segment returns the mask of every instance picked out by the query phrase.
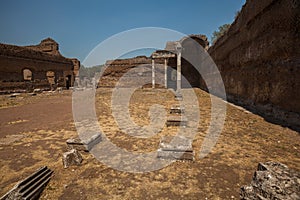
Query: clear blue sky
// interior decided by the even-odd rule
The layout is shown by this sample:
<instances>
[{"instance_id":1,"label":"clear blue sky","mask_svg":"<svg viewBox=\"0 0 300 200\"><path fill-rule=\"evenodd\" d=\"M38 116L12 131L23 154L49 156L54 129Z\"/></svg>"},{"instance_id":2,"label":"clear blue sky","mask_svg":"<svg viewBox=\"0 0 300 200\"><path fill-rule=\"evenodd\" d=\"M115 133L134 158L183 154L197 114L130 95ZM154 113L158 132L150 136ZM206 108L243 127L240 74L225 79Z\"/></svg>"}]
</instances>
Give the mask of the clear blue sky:
<instances>
[{"instance_id":1,"label":"clear blue sky","mask_svg":"<svg viewBox=\"0 0 300 200\"><path fill-rule=\"evenodd\" d=\"M56 40L60 45L60 50L63 55L67 57L76 57L82 61L96 45L113 35L130 29L144 27L159 27L171 29L187 34L206 34L210 40L213 31L217 30L220 25L227 23L232 23L236 12L242 8L245 0L181 0L153 0L149 1L137 0L92 0L88 1L70 0L0 0L0 42L10 44L23 45L38 44L42 39L50 37Z\"/></svg>"}]
</instances>

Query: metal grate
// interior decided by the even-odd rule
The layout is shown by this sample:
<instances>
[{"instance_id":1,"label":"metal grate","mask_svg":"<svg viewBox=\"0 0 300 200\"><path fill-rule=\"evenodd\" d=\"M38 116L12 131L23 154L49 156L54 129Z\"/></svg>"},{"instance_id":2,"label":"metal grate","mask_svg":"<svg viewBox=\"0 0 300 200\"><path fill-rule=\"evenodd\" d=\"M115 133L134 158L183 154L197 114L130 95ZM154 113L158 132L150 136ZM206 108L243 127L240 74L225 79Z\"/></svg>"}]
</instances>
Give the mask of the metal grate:
<instances>
[{"instance_id":1,"label":"metal grate","mask_svg":"<svg viewBox=\"0 0 300 200\"><path fill-rule=\"evenodd\" d=\"M51 170L46 166L39 168L35 173L34 173L22 181L16 184L13 189L12 189L2 197L1 196L1 200L32 200L39 199L40 195L50 180L52 175L53 171Z\"/></svg>"}]
</instances>

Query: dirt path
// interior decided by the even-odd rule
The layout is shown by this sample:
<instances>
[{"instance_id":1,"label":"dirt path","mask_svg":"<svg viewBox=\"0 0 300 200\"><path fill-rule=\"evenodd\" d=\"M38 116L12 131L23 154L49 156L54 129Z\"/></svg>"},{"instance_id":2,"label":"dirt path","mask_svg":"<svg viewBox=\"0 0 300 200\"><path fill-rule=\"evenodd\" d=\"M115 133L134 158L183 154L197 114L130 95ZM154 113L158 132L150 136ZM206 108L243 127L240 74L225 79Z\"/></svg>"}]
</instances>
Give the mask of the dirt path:
<instances>
[{"instance_id":1,"label":"dirt path","mask_svg":"<svg viewBox=\"0 0 300 200\"><path fill-rule=\"evenodd\" d=\"M7 135L18 134L18 133L34 131L39 130L52 130L69 129L71 128L70 124L71 124L73 120L72 115L72 99L70 95L60 95L48 97L44 95L39 96L29 97L23 99L23 105L18 106L14 107L9 107L0 109L0 137L4 137Z\"/></svg>"}]
</instances>

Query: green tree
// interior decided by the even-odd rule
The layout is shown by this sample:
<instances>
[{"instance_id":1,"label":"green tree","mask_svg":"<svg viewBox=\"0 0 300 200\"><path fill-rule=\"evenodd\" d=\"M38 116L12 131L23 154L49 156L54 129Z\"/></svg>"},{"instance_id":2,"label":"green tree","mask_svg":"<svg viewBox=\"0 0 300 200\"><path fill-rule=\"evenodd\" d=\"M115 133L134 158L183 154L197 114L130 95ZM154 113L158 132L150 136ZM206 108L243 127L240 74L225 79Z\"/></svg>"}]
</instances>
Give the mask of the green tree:
<instances>
[{"instance_id":1,"label":"green tree","mask_svg":"<svg viewBox=\"0 0 300 200\"><path fill-rule=\"evenodd\" d=\"M214 31L212 35L211 40L213 44L223 35L227 32L231 25L232 24L225 24L221 26L220 26L217 31Z\"/></svg>"}]
</instances>

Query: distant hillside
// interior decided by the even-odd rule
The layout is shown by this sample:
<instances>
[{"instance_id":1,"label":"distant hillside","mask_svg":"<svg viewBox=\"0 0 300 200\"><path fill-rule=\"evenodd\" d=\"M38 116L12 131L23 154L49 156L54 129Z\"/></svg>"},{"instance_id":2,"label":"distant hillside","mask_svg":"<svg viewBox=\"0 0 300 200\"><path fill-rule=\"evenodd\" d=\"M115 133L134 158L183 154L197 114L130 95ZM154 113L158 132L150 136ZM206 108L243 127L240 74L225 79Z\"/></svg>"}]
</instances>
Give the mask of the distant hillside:
<instances>
[{"instance_id":1,"label":"distant hillside","mask_svg":"<svg viewBox=\"0 0 300 200\"><path fill-rule=\"evenodd\" d=\"M81 65L79 73L80 75L80 77L87 77L91 78L94 77L94 76L96 72L101 72L102 67L104 67L104 65L100 65L91 67L85 67L82 65Z\"/></svg>"}]
</instances>

